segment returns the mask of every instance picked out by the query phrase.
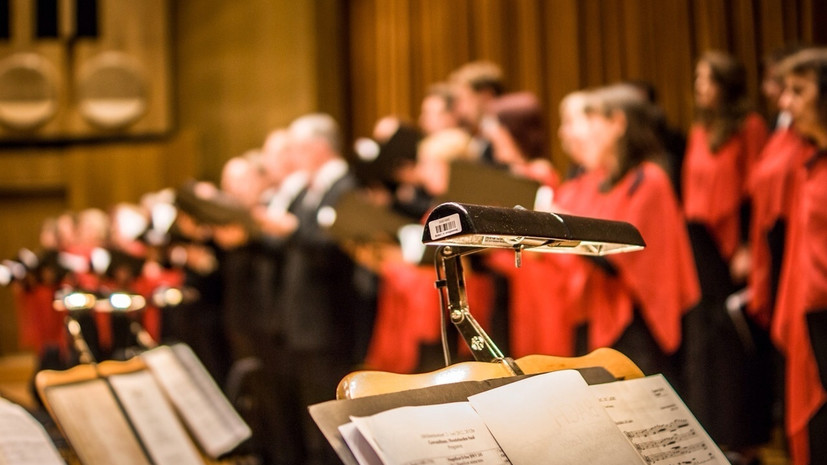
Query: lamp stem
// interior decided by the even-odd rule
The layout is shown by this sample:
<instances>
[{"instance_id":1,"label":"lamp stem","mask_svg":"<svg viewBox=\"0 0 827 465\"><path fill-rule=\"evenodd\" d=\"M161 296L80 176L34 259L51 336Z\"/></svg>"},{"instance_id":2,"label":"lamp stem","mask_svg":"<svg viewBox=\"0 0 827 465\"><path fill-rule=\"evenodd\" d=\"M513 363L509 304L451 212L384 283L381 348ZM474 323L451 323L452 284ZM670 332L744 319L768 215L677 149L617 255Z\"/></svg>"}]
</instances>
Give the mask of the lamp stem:
<instances>
[{"instance_id":1,"label":"lamp stem","mask_svg":"<svg viewBox=\"0 0 827 465\"><path fill-rule=\"evenodd\" d=\"M524 374L512 359L505 357L497 346L471 314L468 306L465 283L460 254L453 254L451 247L443 247L437 256L445 272L445 285L447 289L448 301L448 312L450 319L461 335L477 361L494 362L504 363L513 374L517 375Z\"/></svg>"}]
</instances>

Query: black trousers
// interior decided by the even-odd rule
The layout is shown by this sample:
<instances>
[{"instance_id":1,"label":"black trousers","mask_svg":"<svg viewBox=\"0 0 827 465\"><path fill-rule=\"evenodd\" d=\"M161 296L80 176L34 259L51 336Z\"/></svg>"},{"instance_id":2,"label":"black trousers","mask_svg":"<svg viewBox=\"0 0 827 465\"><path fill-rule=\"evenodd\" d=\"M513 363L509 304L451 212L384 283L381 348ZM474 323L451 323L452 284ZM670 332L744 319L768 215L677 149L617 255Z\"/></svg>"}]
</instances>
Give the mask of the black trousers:
<instances>
[{"instance_id":1,"label":"black trousers","mask_svg":"<svg viewBox=\"0 0 827 465\"><path fill-rule=\"evenodd\" d=\"M827 308L808 312L806 318L811 343L817 363L822 386L827 390ZM823 405L810 421L808 425L811 465L827 464L827 405Z\"/></svg>"}]
</instances>

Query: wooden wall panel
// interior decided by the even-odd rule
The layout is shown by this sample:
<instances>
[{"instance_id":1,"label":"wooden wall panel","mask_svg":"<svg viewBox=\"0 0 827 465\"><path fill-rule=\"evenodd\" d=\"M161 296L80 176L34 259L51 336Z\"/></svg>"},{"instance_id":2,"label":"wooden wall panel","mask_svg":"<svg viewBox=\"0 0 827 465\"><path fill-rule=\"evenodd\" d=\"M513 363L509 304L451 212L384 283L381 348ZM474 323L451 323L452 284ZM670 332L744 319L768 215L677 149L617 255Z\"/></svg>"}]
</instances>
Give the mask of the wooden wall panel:
<instances>
[{"instance_id":1,"label":"wooden wall panel","mask_svg":"<svg viewBox=\"0 0 827 465\"><path fill-rule=\"evenodd\" d=\"M76 35L76 25L69 14L76 5L75 1L60 1L57 37L33 37L38 14L35 2L27 0L11 0L12 39L0 41L0 61L23 54L35 56L46 62L54 75L56 111L53 117L38 125L18 127L14 124L0 125L0 140L41 142L56 140L65 141L89 139L105 139L166 134L172 127L172 99L171 88L169 3L165 0L145 0L126 2L115 0L99 0L96 17L86 19L97 24L97 34L88 36ZM3 94L13 93L18 86L4 82Z\"/></svg>"},{"instance_id":2,"label":"wooden wall panel","mask_svg":"<svg viewBox=\"0 0 827 465\"><path fill-rule=\"evenodd\" d=\"M516 65L519 72L514 81L515 88L528 90L537 94L541 99L544 95L544 76L542 70L543 55L536 53L526 53L532 50L540 50L542 42L542 27L540 11L540 5L532 0L520 0L514 3L514 21L517 26L515 33L515 49Z\"/></svg>"},{"instance_id":3,"label":"wooden wall panel","mask_svg":"<svg viewBox=\"0 0 827 465\"><path fill-rule=\"evenodd\" d=\"M382 19L376 23L376 35L377 73L373 76L376 87L379 105L377 109L382 115L389 114L412 114L411 104L412 100L410 95L412 91L411 80L411 46L410 9L409 0L389 0L376 2L375 7L377 16Z\"/></svg>"},{"instance_id":4,"label":"wooden wall panel","mask_svg":"<svg viewBox=\"0 0 827 465\"><path fill-rule=\"evenodd\" d=\"M758 37L759 45L762 51L769 51L781 44L785 42L785 29L784 25L785 13L783 5L784 0L764 0L759 2L756 8L756 13L758 20L758 27L761 32Z\"/></svg>"},{"instance_id":5,"label":"wooden wall panel","mask_svg":"<svg viewBox=\"0 0 827 465\"><path fill-rule=\"evenodd\" d=\"M754 7L754 2L750 0L732 0L732 44L731 51L739 57L745 63L755 64L760 63L761 56L757 37L760 33L760 22L753 20L758 17ZM760 76L756 68L756 72L747 73L747 88L751 95L759 95Z\"/></svg>"},{"instance_id":6,"label":"wooden wall panel","mask_svg":"<svg viewBox=\"0 0 827 465\"><path fill-rule=\"evenodd\" d=\"M350 6L349 17L351 25L349 32L350 54L349 52L350 69L349 82L350 80L351 106L350 111L354 135L363 136L371 134L373 123L384 114L378 108L378 96L374 85L377 79L376 74L380 72L377 62L376 43L379 39L375 22L377 18L374 2L368 1L355 2Z\"/></svg>"},{"instance_id":7,"label":"wooden wall panel","mask_svg":"<svg viewBox=\"0 0 827 465\"><path fill-rule=\"evenodd\" d=\"M653 53L646 61L651 69L641 77L650 80L656 85L659 92L659 100L673 124L686 128L691 120L694 73L694 58L697 52L692 41L693 30L689 21L691 9L690 0L678 0L667 2L658 2L658 7L655 14L654 31L652 39L654 44Z\"/></svg>"},{"instance_id":8,"label":"wooden wall panel","mask_svg":"<svg viewBox=\"0 0 827 465\"><path fill-rule=\"evenodd\" d=\"M508 66L512 64L514 54L517 50L513 41L513 36L509 36L508 24L512 11L508 0L477 0L471 2L469 10L471 17L472 51L474 58L481 58L504 64Z\"/></svg>"},{"instance_id":9,"label":"wooden wall panel","mask_svg":"<svg viewBox=\"0 0 827 465\"><path fill-rule=\"evenodd\" d=\"M417 66L413 69L419 69L422 77L416 84L421 92L432 83L444 80L456 63L466 61L471 58L470 49L470 38L468 34L458 34L457 31L467 31L469 27L469 17L466 10L458 5L462 2L447 2L443 0L422 0L412 2L414 29L418 39L412 42L412 47L420 52L414 54Z\"/></svg>"},{"instance_id":10,"label":"wooden wall panel","mask_svg":"<svg viewBox=\"0 0 827 465\"><path fill-rule=\"evenodd\" d=\"M545 33L539 49L544 50L543 59L544 65L543 69L546 86L545 99L547 117L549 121L549 132L552 136L552 140L556 141L556 129L559 125L559 102L567 94L580 88L582 84L582 43L579 39L582 32L578 19L579 11L578 6L579 0L561 0L544 4L542 18ZM569 162L555 141L551 145L553 162L558 166L564 166Z\"/></svg>"},{"instance_id":11,"label":"wooden wall panel","mask_svg":"<svg viewBox=\"0 0 827 465\"><path fill-rule=\"evenodd\" d=\"M647 14L649 9L648 4L643 4L639 2L624 2L619 17L621 21L621 28L619 32L622 36L623 43L622 56L624 73L624 78L636 78L643 75L645 67L643 60L648 56L652 56L652 50L647 48L647 38L651 38L650 22Z\"/></svg>"},{"instance_id":12,"label":"wooden wall panel","mask_svg":"<svg viewBox=\"0 0 827 465\"><path fill-rule=\"evenodd\" d=\"M622 24L623 18L622 12L624 4L621 0L604 0L599 4L601 21L602 49L599 55L603 57L604 64L603 81L613 82L621 80L628 76L626 68L627 63L626 56L627 47L623 30L637 28L636 24L626 25Z\"/></svg>"},{"instance_id":13,"label":"wooden wall panel","mask_svg":"<svg viewBox=\"0 0 827 465\"><path fill-rule=\"evenodd\" d=\"M216 181L224 161L251 148L260 146L268 132L277 126L284 126L301 114L313 111L343 111L335 117L345 121L344 105L337 101L345 92L334 95L324 91L342 85L345 71L340 64L348 60L337 52L338 61L325 53L334 51L337 44L327 38L337 30L319 28L328 24L319 17L336 14L338 0L312 2L296 1L244 0L229 2L221 0L174 1L176 12L175 30L176 34L175 49L179 128L198 131L199 148L203 156L200 177ZM376 66L372 64L361 69L374 74ZM371 16L368 22L373 29L376 19Z\"/></svg>"},{"instance_id":14,"label":"wooden wall panel","mask_svg":"<svg viewBox=\"0 0 827 465\"><path fill-rule=\"evenodd\" d=\"M584 75L583 73L584 82L580 83L585 87L590 87L599 85L606 82L605 71L604 67L605 63L605 58L602 52L603 48L603 35L604 31L603 18L600 12L600 8L601 0L585 0L578 3L583 12L578 16L582 23L582 34L578 37L583 43L583 55L582 60Z\"/></svg>"},{"instance_id":15,"label":"wooden wall panel","mask_svg":"<svg viewBox=\"0 0 827 465\"><path fill-rule=\"evenodd\" d=\"M727 2L723 2L719 0L693 0L692 18L693 36L696 50L700 52L711 49L721 49L728 50L730 46L729 35L730 32L727 27L728 15Z\"/></svg>"},{"instance_id":16,"label":"wooden wall panel","mask_svg":"<svg viewBox=\"0 0 827 465\"><path fill-rule=\"evenodd\" d=\"M804 21L801 16L801 9L798 1L794 1L776 0L781 2L781 8L783 12L783 33L784 41L798 41L805 38L809 40L809 37L805 36L803 32L802 22Z\"/></svg>"}]
</instances>

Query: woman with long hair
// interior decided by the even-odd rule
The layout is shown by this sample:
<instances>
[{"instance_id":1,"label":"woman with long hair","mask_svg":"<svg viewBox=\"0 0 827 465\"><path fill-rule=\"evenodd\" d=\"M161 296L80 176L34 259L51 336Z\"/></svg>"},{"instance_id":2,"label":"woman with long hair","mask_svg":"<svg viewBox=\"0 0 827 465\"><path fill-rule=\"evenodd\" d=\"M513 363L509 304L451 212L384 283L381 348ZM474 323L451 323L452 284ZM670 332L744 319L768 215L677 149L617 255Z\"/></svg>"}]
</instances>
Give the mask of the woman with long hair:
<instances>
[{"instance_id":1,"label":"woman with long hair","mask_svg":"<svg viewBox=\"0 0 827 465\"><path fill-rule=\"evenodd\" d=\"M584 110L587 120L573 135L582 149L578 159L585 171L571 187L565 183L560 189L558 211L585 216L629 222L639 229L647 245L643 251L600 258L579 259L568 280L580 292L570 301L574 303L570 310L579 313L585 324L580 329L579 346L587 350L603 346L614 347L629 356L646 373L662 373L676 385L680 380L675 355L681 343L681 317L698 300L699 290L684 222L670 179L660 164L663 153L654 130L651 105L631 86L620 84L597 89L588 93Z\"/></svg>"},{"instance_id":2,"label":"woman with long hair","mask_svg":"<svg viewBox=\"0 0 827 465\"><path fill-rule=\"evenodd\" d=\"M683 172L683 202L702 292L702 301L689 314L685 322L685 400L712 437L739 463L748 463L755 458L758 446L768 441L772 423L771 407L772 399L767 338L738 306L727 306L727 299L742 288L749 270L747 181L756 164L767 137L765 121L750 108L746 92L745 69L736 59L721 51L710 51L701 56L696 65L695 84L696 119L689 134Z\"/></svg>"},{"instance_id":3,"label":"woman with long hair","mask_svg":"<svg viewBox=\"0 0 827 465\"><path fill-rule=\"evenodd\" d=\"M773 340L782 351L786 361L786 428L793 463L797 465L827 463L827 405L827 276L827 175L827 48L814 48L797 53L781 64L784 77L784 90L779 102L781 109L790 113L793 130L811 142L815 148L795 170L792 205L788 214L788 227L776 309L772 325Z\"/></svg>"}]
</instances>

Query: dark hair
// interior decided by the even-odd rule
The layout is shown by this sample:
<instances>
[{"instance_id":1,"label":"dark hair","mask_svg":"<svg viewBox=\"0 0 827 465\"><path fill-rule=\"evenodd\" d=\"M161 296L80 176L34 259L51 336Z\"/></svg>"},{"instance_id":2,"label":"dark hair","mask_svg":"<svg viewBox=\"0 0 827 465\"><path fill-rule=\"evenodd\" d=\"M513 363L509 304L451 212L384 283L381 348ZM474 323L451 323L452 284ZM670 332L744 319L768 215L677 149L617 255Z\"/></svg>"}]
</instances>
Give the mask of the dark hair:
<instances>
[{"instance_id":1,"label":"dark hair","mask_svg":"<svg viewBox=\"0 0 827 465\"><path fill-rule=\"evenodd\" d=\"M658 102L658 93L656 88L653 83L647 80L641 79L630 79L620 83L627 84L636 88L645 95L645 96L650 103L655 104Z\"/></svg>"},{"instance_id":2,"label":"dark hair","mask_svg":"<svg viewBox=\"0 0 827 465\"><path fill-rule=\"evenodd\" d=\"M801 76L809 73L813 73L816 81L818 94L817 99L817 103L820 120L823 125L827 125L827 48L817 47L802 50L783 60L779 65L779 73L782 75L792 74Z\"/></svg>"},{"instance_id":3,"label":"dark hair","mask_svg":"<svg viewBox=\"0 0 827 465\"><path fill-rule=\"evenodd\" d=\"M495 115L498 121L511 135L526 160L532 160L542 158L548 158L548 153L546 147L546 128L542 108L539 101L535 95L529 92L520 92L503 95L492 101L488 109L491 114Z\"/></svg>"},{"instance_id":4,"label":"dark hair","mask_svg":"<svg viewBox=\"0 0 827 465\"><path fill-rule=\"evenodd\" d=\"M663 164L663 150L655 130L655 124L657 113L654 106L642 96L639 90L630 84L616 84L595 89L589 92L585 110L587 114L596 113L609 117L616 111L622 111L626 118L627 126L625 131L618 143L618 171L612 174L609 181L612 186L631 170L645 161L650 160Z\"/></svg>"},{"instance_id":5,"label":"dark hair","mask_svg":"<svg viewBox=\"0 0 827 465\"><path fill-rule=\"evenodd\" d=\"M697 120L710 130L709 144L712 152L717 152L734 134L738 132L744 119L751 109L747 96L746 85L746 73L743 64L732 56L722 51L708 51L702 55L698 61L709 65L712 79L719 88L720 102L715 108L697 108Z\"/></svg>"},{"instance_id":6,"label":"dark hair","mask_svg":"<svg viewBox=\"0 0 827 465\"><path fill-rule=\"evenodd\" d=\"M789 43L772 50L763 57L761 64L765 67L779 64L786 59L805 49L809 48L809 47L799 43Z\"/></svg>"}]
</instances>

